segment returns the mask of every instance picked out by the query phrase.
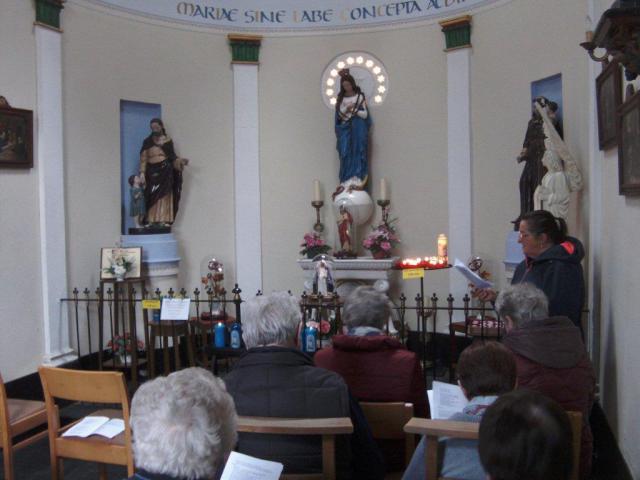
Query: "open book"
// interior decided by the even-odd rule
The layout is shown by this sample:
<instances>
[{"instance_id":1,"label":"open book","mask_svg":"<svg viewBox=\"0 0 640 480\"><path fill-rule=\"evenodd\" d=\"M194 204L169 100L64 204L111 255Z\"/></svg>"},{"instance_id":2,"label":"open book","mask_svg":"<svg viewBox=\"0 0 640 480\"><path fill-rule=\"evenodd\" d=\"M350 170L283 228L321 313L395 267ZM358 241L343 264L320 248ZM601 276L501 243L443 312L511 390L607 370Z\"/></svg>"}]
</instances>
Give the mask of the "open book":
<instances>
[{"instance_id":1,"label":"open book","mask_svg":"<svg viewBox=\"0 0 640 480\"><path fill-rule=\"evenodd\" d=\"M283 464L276 462L264 460L253 457L232 451L227 461L220 480L279 480L283 468Z\"/></svg>"},{"instance_id":2,"label":"open book","mask_svg":"<svg viewBox=\"0 0 640 480\"><path fill-rule=\"evenodd\" d=\"M460 386L437 381L433 381L433 390L427 390L428 398L430 406L431 418L434 419L445 420L449 418L453 415L461 412L468 402Z\"/></svg>"},{"instance_id":3,"label":"open book","mask_svg":"<svg viewBox=\"0 0 640 480\"><path fill-rule=\"evenodd\" d=\"M124 420L116 418L110 419L109 417L99 416L88 416L62 434L63 437L76 436L85 438L91 435L100 435L107 438L113 438L125 430Z\"/></svg>"}]
</instances>

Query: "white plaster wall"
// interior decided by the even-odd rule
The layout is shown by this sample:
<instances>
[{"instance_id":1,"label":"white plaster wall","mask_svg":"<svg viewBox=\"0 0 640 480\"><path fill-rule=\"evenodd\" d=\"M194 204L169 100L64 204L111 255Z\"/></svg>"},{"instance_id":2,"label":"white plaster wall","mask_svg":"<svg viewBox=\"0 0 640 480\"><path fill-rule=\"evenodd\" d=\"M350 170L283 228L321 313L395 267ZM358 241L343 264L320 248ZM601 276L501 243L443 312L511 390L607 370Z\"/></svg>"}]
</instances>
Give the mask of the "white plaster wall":
<instances>
[{"instance_id":1,"label":"white plaster wall","mask_svg":"<svg viewBox=\"0 0 640 480\"><path fill-rule=\"evenodd\" d=\"M41 293L38 188L38 164L33 169L25 170L0 169L0 263L0 357L0 371L5 381L33 373L42 359L44 348ZM35 39L32 26L35 16L31 3L20 0L3 0L0 18L0 45L12 47L0 49L0 94L5 96L13 107L33 110L36 104L35 93ZM37 112L34 112L34 124L37 129Z\"/></svg>"},{"instance_id":2,"label":"white plaster wall","mask_svg":"<svg viewBox=\"0 0 640 480\"><path fill-rule=\"evenodd\" d=\"M370 135L370 176L374 201L378 198L379 178L386 177L390 183L392 217L398 217L397 227L403 243L397 252L401 256L435 254L437 234L448 231L446 144L446 57L443 51L444 39L437 24L397 31L300 38L266 38L261 49L260 84L262 207L264 290L289 289L299 294L303 288L302 274L295 261L303 233L311 230L316 214L311 206L313 178L319 178L323 186L325 206L322 211L328 242L335 244L335 216L331 206L331 194L337 185L339 162L336 150L332 110L325 108L320 96L319 82L323 70L333 57L348 50L365 50L378 57L388 69L390 89L384 105L369 108L374 122ZM428 276L425 285L426 292L446 291L449 272L439 272ZM412 299L419 290L416 280L400 287ZM380 208L376 206L375 223L380 221ZM368 225L360 230L359 238L370 229Z\"/></svg>"},{"instance_id":3,"label":"white plaster wall","mask_svg":"<svg viewBox=\"0 0 640 480\"><path fill-rule=\"evenodd\" d=\"M515 0L499 8L488 10L473 16L472 37L473 48L472 65L473 204L475 253L487 259L489 270L500 287L503 283L505 238L512 226L510 222L519 215L519 192L518 183L524 165L515 163L522 146L528 121L531 117L530 90L531 81L562 73L565 140L582 169L586 185L582 194L573 194L569 222L570 232L578 237L586 244L588 233L586 222L588 218L588 123L588 111L587 56L578 44L584 40L586 6L582 0L547 0L532 2L524 0Z\"/></svg>"}]
</instances>

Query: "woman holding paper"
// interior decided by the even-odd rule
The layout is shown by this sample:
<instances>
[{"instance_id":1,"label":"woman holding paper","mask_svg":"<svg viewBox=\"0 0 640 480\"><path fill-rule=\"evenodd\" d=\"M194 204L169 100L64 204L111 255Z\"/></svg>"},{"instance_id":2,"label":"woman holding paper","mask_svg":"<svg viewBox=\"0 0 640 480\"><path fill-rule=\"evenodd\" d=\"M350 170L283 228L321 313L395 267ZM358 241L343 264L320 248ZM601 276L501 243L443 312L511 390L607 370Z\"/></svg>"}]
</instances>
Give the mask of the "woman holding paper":
<instances>
[{"instance_id":1,"label":"woman holding paper","mask_svg":"<svg viewBox=\"0 0 640 480\"><path fill-rule=\"evenodd\" d=\"M580 263L584 256L584 248L579 240L567 235L567 226L563 219L554 217L549 211L537 210L523 215L519 227L519 239L525 259L517 266L511 284L531 283L543 291L549 300L549 312L551 316L568 316L575 325L581 328L581 314L585 293L583 269ZM495 301L498 292L488 288L474 290L473 294L482 301Z\"/></svg>"}]
</instances>

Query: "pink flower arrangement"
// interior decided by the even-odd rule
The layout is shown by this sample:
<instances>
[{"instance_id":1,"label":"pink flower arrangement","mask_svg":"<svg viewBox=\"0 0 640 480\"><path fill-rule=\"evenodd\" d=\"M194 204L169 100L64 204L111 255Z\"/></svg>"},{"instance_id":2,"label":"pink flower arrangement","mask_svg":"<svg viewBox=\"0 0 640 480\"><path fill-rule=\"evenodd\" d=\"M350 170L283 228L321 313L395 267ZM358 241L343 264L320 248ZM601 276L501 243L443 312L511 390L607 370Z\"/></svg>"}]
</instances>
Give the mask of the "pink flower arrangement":
<instances>
[{"instance_id":1,"label":"pink flower arrangement","mask_svg":"<svg viewBox=\"0 0 640 480\"><path fill-rule=\"evenodd\" d=\"M371 251L374 258L390 258L392 250L400 241L393 226L393 221L387 223L381 223L376 227L372 227L372 231L363 239L363 247Z\"/></svg>"},{"instance_id":2,"label":"pink flower arrangement","mask_svg":"<svg viewBox=\"0 0 640 480\"><path fill-rule=\"evenodd\" d=\"M325 254L332 248L327 245L322 237L316 232L311 233L307 233L303 236L304 240L300 245L302 248L299 254L305 255L309 258L313 258L318 255Z\"/></svg>"},{"instance_id":3,"label":"pink flower arrangement","mask_svg":"<svg viewBox=\"0 0 640 480\"><path fill-rule=\"evenodd\" d=\"M109 341L107 347L114 353L123 353L121 352L131 353L134 342L131 333L127 332L123 335L115 335L112 340ZM144 349L144 343L136 338L135 343L138 350Z\"/></svg>"}]
</instances>

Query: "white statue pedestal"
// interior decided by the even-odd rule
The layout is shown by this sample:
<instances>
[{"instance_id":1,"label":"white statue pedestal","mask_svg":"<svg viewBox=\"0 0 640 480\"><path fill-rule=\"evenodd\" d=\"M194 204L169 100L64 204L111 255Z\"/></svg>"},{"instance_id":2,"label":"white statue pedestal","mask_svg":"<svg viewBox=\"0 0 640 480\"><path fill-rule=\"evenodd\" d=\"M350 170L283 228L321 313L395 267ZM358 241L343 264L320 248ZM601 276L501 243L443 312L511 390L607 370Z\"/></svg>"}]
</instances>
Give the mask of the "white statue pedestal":
<instances>
[{"instance_id":1,"label":"white statue pedestal","mask_svg":"<svg viewBox=\"0 0 640 480\"><path fill-rule=\"evenodd\" d=\"M372 257L360 257L353 259L332 259L332 274L337 287L338 294L342 297L346 296L354 289L358 286L364 284L371 284L380 291L386 293L389 289L389 280L394 264L398 261L399 257L392 257L388 259L377 260ZM304 284L307 292L312 292L312 287L313 278L315 271L315 265L313 261L309 259L300 259L296 261L303 271L305 280Z\"/></svg>"}]
</instances>

